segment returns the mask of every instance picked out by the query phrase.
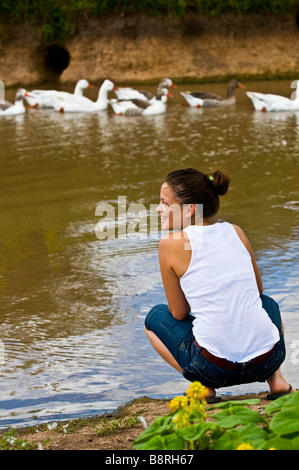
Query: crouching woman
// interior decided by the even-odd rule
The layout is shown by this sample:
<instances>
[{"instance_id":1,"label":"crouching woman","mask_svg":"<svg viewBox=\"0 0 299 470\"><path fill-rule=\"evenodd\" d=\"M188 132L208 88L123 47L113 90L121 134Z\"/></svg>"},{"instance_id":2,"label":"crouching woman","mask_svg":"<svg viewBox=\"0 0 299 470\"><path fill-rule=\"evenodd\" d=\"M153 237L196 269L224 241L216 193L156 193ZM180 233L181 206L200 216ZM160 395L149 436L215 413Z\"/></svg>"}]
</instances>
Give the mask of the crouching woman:
<instances>
[{"instance_id":1,"label":"crouching woman","mask_svg":"<svg viewBox=\"0 0 299 470\"><path fill-rule=\"evenodd\" d=\"M209 389L208 402L217 401L216 389L239 384L267 381L270 389L267 399L274 399L293 390L281 374L280 367L285 358L285 347L282 322L278 305L274 300L263 294L262 281L250 243L241 228L226 222L212 222L219 209L219 197L227 193L231 178L226 172L219 170L206 174L191 168L172 171L166 177L161 187L160 202L157 209L161 218L162 229L168 232L161 240L159 246L160 269L168 305L157 305L148 313L145 323L146 334L157 352L189 381L199 381Z\"/></svg>"}]
</instances>

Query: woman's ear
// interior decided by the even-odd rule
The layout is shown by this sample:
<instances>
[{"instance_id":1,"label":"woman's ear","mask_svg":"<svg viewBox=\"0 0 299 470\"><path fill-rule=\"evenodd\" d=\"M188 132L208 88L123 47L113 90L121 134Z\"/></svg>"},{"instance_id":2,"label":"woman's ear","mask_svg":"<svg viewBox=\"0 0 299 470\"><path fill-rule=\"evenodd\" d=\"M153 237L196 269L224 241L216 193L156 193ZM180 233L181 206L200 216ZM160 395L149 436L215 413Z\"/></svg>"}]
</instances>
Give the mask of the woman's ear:
<instances>
[{"instance_id":1,"label":"woman's ear","mask_svg":"<svg viewBox=\"0 0 299 470\"><path fill-rule=\"evenodd\" d=\"M195 213L195 204L191 203L192 204L184 205L185 209L185 217L189 217L191 218Z\"/></svg>"}]
</instances>

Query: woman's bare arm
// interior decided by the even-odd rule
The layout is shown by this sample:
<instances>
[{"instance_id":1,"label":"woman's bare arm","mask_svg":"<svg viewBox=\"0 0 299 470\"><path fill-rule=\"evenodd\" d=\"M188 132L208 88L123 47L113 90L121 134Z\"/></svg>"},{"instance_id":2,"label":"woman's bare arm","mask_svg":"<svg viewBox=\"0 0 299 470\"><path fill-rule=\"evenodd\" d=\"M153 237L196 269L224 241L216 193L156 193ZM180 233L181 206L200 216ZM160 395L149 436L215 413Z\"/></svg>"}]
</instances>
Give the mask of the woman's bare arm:
<instances>
[{"instance_id":1,"label":"woman's bare arm","mask_svg":"<svg viewBox=\"0 0 299 470\"><path fill-rule=\"evenodd\" d=\"M184 249L185 240L174 239L170 236L167 237L160 240L159 249L159 258L161 274L165 292L168 303L168 307L174 318L178 320L183 320L190 312L190 307L181 288L178 275L174 272L173 266L178 256L181 249Z\"/></svg>"}]
</instances>

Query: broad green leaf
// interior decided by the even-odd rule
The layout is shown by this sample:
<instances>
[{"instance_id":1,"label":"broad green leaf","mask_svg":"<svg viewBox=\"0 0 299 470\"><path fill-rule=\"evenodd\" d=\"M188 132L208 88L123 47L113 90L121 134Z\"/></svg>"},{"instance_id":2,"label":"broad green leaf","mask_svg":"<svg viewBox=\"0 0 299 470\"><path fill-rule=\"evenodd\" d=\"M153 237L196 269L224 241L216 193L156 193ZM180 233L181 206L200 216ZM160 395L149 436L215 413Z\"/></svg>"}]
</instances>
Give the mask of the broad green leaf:
<instances>
[{"instance_id":1,"label":"broad green leaf","mask_svg":"<svg viewBox=\"0 0 299 470\"><path fill-rule=\"evenodd\" d=\"M287 401L285 401L280 411L275 414L270 423L270 429L274 431L277 435L281 436L294 433L299 433L299 393L296 392L289 395Z\"/></svg>"},{"instance_id":2,"label":"broad green leaf","mask_svg":"<svg viewBox=\"0 0 299 470\"><path fill-rule=\"evenodd\" d=\"M265 443L261 450L268 450L272 448L274 450L299 450L299 436L294 439L289 439L281 437L276 437L272 439L271 439Z\"/></svg>"},{"instance_id":3,"label":"broad green leaf","mask_svg":"<svg viewBox=\"0 0 299 470\"><path fill-rule=\"evenodd\" d=\"M172 432L173 426L174 428L173 422L173 418L172 414L165 417L158 417L139 437L135 440L134 445L138 443L138 444L146 441L157 435L161 435Z\"/></svg>"},{"instance_id":4,"label":"broad green leaf","mask_svg":"<svg viewBox=\"0 0 299 470\"><path fill-rule=\"evenodd\" d=\"M264 421L258 412L241 406L236 406L236 407L225 409L214 415L213 414L213 418L216 419L220 426L224 428L229 428L234 427L240 425L245 425L249 423L258 423Z\"/></svg>"},{"instance_id":5,"label":"broad green leaf","mask_svg":"<svg viewBox=\"0 0 299 470\"><path fill-rule=\"evenodd\" d=\"M165 450L183 450L185 447L185 441L179 436L175 434L171 434L171 435L162 436L164 447Z\"/></svg>"},{"instance_id":6,"label":"broad green leaf","mask_svg":"<svg viewBox=\"0 0 299 470\"><path fill-rule=\"evenodd\" d=\"M133 444L133 447L137 450L161 450L163 445L162 440L162 436L158 435L154 435L156 436L150 437L146 440L139 441L139 439L135 440Z\"/></svg>"},{"instance_id":7,"label":"broad green leaf","mask_svg":"<svg viewBox=\"0 0 299 470\"><path fill-rule=\"evenodd\" d=\"M271 414L271 413L280 411L285 404L296 394L296 392L294 393L288 394L281 397L275 400L274 400L265 407L265 409L266 413Z\"/></svg>"},{"instance_id":8,"label":"broad green leaf","mask_svg":"<svg viewBox=\"0 0 299 470\"><path fill-rule=\"evenodd\" d=\"M157 435L153 437L147 441L143 443L137 444L133 443L136 450L183 450L185 446L185 440L175 434L171 434L166 436Z\"/></svg>"},{"instance_id":9,"label":"broad green leaf","mask_svg":"<svg viewBox=\"0 0 299 470\"><path fill-rule=\"evenodd\" d=\"M209 410L212 409L216 409L220 408L224 409L229 408L236 406L245 405L251 406L260 403L261 400L252 398L252 399L237 400L224 402L212 405L213 406L209 406Z\"/></svg>"},{"instance_id":10,"label":"broad green leaf","mask_svg":"<svg viewBox=\"0 0 299 470\"><path fill-rule=\"evenodd\" d=\"M235 450L240 444L245 443L251 444L255 449L261 448L264 444L267 437L267 433L261 428L252 423L248 424L248 425L236 428L230 429L224 433L217 439L215 439L214 446L214 450Z\"/></svg>"},{"instance_id":11,"label":"broad green leaf","mask_svg":"<svg viewBox=\"0 0 299 470\"><path fill-rule=\"evenodd\" d=\"M209 422L207 423L203 423L195 424L176 429L176 433L187 441L190 442L203 438L201 437L210 430L216 428L217 424L213 422Z\"/></svg>"}]
</instances>

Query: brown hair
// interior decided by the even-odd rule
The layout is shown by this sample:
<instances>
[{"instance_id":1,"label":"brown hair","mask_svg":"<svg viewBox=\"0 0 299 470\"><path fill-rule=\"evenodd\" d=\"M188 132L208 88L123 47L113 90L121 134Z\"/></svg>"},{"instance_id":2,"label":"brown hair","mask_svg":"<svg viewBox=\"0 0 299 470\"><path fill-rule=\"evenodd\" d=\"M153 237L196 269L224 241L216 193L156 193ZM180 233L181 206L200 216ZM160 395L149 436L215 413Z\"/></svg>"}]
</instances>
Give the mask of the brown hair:
<instances>
[{"instance_id":1,"label":"brown hair","mask_svg":"<svg viewBox=\"0 0 299 470\"><path fill-rule=\"evenodd\" d=\"M172 189L175 197L178 199L181 204L203 204L203 218L210 218L218 212L220 203L219 196L227 193L231 179L229 175L226 171L218 169L215 171L205 174L193 168L188 168L184 169L176 170L167 175L164 180Z\"/></svg>"}]
</instances>

